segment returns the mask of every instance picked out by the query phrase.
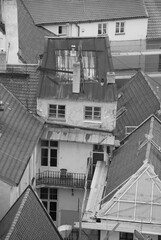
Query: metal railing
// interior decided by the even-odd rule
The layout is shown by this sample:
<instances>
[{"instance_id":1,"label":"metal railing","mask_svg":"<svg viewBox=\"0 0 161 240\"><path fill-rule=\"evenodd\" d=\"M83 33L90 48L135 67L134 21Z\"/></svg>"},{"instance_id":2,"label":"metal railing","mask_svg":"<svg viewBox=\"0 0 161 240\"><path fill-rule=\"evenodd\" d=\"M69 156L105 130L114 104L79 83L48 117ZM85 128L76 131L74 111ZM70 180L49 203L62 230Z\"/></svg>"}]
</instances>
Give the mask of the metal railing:
<instances>
[{"instance_id":1,"label":"metal railing","mask_svg":"<svg viewBox=\"0 0 161 240\"><path fill-rule=\"evenodd\" d=\"M37 172L36 179L36 184L37 186L41 185L62 187L75 188L84 188L86 180L86 175L81 173L72 173L64 171L46 171L38 173ZM89 175L88 183L88 187L90 186L91 182L91 178Z\"/></svg>"}]
</instances>

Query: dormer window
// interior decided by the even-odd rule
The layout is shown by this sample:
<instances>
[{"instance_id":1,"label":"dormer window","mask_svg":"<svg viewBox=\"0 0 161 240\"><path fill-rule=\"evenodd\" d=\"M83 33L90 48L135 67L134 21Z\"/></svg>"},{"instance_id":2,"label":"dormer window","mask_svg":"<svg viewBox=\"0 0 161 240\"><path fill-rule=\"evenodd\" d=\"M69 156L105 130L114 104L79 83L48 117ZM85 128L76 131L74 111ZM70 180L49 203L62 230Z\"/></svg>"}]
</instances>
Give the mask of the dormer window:
<instances>
[{"instance_id":1,"label":"dormer window","mask_svg":"<svg viewBox=\"0 0 161 240\"><path fill-rule=\"evenodd\" d=\"M65 105L59 105L53 104L49 104L49 115L48 113L49 118L51 118L61 120L65 120Z\"/></svg>"},{"instance_id":2,"label":"dormer window","mask_svg":"<svg viewBox=\"0 0 161 240\"><path fill-rule=\"evenodd\" d=\"M85 120L91 120L100 121L101 119L101 107L86 106L85 107L84 116Z\"/></svg>"},{"instance_id":3,"label":"dormer window","mask_svg":"<svg viewBox=\"0 0 161 240\"><path fill-rule=\"evenodd\" d=\"M99 23L98 26L98 35L108 34L107 33L107 23Z\"/></svg>"},{"instance_id":4,"label":"dormer window","mask_svg":"<svg viewBox=\"0 0 161 240\"><path fill-rule=\"evenodd\" d=\"M58 35L66 35L67 33L67 26L65 25L59 25L58 28Z\"/></svg>"}]
</instances>

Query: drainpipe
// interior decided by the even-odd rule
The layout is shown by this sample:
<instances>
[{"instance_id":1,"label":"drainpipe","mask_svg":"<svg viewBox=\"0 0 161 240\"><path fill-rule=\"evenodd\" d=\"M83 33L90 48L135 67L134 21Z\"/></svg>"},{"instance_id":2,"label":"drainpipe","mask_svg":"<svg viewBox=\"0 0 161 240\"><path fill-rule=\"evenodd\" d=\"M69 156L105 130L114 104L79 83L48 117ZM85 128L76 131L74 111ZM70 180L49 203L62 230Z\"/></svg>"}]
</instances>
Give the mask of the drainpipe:
<instances>
[{"instance_id":1,"label":"drainpipe","mask_svg":"<svg viewBox=\"0 0 161 240\"><path fill-rule=\"evenodd\" d=\"M77 24L75 24L78 29L78 38L80 35L80 28L79 24L75 23Z\"/></svg>"}]
</instances>

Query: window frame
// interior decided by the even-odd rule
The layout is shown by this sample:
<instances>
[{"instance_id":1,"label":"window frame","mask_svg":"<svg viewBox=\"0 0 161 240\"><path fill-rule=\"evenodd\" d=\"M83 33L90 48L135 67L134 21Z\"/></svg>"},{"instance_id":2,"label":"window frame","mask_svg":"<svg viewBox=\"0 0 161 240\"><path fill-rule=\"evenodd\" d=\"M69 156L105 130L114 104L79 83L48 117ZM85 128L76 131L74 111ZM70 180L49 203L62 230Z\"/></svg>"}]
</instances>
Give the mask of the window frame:
<instances>
[{"instance_id":1,"label":"window frame","mask_svg":"<svg viewBox=\"0 0 161 240\"><path fill-rule=\"evenodd\" d=\"M49 104L48 107L48 119L53 119L61 121L65 121L66 119L66 105L62 104ZM64 113L61 113L61 111L64 111ZM51 105L53 108L54 109L51 109ZM51 112L52 110L53 112L53 113ZM55 110L54 108L55 106Z\"/></svg>"},{"instance_id":2,"label":"window frame","mask_svg":"<svg viewBox=\"0 0 161 240\"><path fill-rule=\"evenodd\" d=\"M58 35L67 35L67 26L65 25L58 25ZM62 29L60 34L60 27ZM64 28L64 32L63 30Z\"/></svg>"},{"instance_id":3,"label":"window frame","mask_svg":"<svg viewBox=\"0 0 161 240\"><path fill-rule=\"evenodd\" d=\"M98 32L97 34L100 35L106 35L107 33L107 23L105 22L101 23L98 23ZM102 32L99 33L100 30ZM105 33L104 31L105 29ZM104 27L105 27L105 28L104 29Z\"/></svg>"},{"instance_id":4,"label":"window frame","mask_svg":"<svg viewBox=\"0 0 161 240\"><path fill-rule=\"evenodd\" d=\"M84 106L84 120L87 121L92 121L101 122L101 107L99 106ZM99 110L96 110L97 107ZM88 113L92 112L91 113L91 114ZM97 112L98 114L98 115L96 114Z\"/></svg>"},{"instance_id":5,"label":"window frame","mask_svg":"<svg viewBox=\"0 0 161 240\"><path fill-rule=\"evenodd\" d=\"M58 199L58 189L56 188L50 188L44 187L46 188L40 188L40 192L39 195L43 205L53 220L54 221L58 220L57 219L57 215ZM51 203L54 203L56 207L56 210L55 211L51 211ZM45 194L44 195L46 194L47 196L48 197L42 198L42 193L41 191L43 190L47 190ZM52 195L56 196L55 198L51 198L51 194L52 196L51 191L54 190L55 190L55 194ZM52 217L51 213L55 213L54 214Z\"/></svg>"},{"instance_id":6,"label":"window frame","mask_svg":"<svg viewBox=\"0 0 161 240\"><path fill-rule=\"evenodd\" d=\"M115 35L124 35L125 33L125 21L117 21L115 25ZM123 26L120 25L124 24L123 25ZM120 30L123 29L123 31ZM118 27L117 26L118 23ZM118 29L118 32L117 30Z\"/></svg>"},{"instance_id":7,"label":"window frame","mask_svg":"<svg viewBox=\"0 0 161 240\"><path fill-rule=\"evenodd\" d=\"M58 165L58 141L48 140L41 139L41 166L44 167L57 167ZM52 155L52 151L54 150L55 151L56 149L56 156L55 160L54 157L50 155ZM47 154L48 155L44 156L44 160L43 157L43 150L47 150ZM43 146L42 143L43 142L49 143L46 145L44 144ZM52 145L53 142L56 145ZM45 162L46 162L46 164L42 163ZM46 156L46 161L45 159Z\"/></svg>"}]
</instances>

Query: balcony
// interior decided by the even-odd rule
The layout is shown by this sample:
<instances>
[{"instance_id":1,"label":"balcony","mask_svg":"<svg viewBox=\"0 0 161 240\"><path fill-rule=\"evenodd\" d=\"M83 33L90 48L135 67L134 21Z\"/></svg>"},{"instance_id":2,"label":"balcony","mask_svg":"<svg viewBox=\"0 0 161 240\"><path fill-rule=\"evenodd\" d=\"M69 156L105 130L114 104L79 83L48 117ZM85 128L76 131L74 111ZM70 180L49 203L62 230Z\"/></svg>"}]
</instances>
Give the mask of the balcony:
<instances>
[{"instance_id":1,"label":"balcony","mask_svg":"<svg viewBox=\"0 0 161 240\"><path fill-rule=\"evenodd\" d=\"M83 188L85 187L86 179L86 174L76 173L70 173L65 170L67 169L63 169L60 171L46 171L39 173L37 173L36 178L36 185L37 187L44 186L50 186L66 188ZM89 188L91 183L91 176L89 176L87 182L87 188Z\"/></svg>"}]
</instances>

